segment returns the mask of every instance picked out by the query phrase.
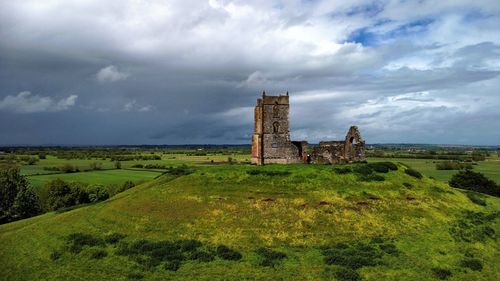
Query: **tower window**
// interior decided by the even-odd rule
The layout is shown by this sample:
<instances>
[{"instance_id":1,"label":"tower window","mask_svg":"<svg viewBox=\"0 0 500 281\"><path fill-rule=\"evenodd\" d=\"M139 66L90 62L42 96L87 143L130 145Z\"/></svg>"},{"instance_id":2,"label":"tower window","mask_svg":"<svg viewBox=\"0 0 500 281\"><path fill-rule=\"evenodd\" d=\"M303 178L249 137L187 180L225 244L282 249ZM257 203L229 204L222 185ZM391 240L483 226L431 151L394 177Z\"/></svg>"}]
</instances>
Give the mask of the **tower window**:
<instances>
[{"instance_id":1,"label":"tower window","mask_svg":"<svg viewBox=\"0 0 500 281\"><path fill-rule=\"evenodd\" d=\"M272 148L278 148L278 144L276 143L272 143Z\"/></svg>"},{"instance_id":2,"label":"tower window","mask_svg":"<svg viewBox=\"0 0 500 281\"><path fill-rule=\"evenodd\" d=\"M279 124L278 122L274 122L273 125L273 133L278 133L279 131Z\"/></svg>"}]
</instances>

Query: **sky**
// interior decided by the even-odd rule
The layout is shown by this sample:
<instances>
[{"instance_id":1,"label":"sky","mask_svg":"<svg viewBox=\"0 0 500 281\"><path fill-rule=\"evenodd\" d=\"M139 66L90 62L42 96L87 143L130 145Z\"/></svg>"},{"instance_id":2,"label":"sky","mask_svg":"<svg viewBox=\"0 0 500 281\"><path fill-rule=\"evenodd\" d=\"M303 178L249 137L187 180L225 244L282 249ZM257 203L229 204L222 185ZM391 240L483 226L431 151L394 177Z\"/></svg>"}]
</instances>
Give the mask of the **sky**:
<instances>
[{"instance_id":1,"label":"sky","mask_svg":"<svg viewBox=\"0 0 500 281\"><path fill-rule=\"evenodd\" d=\"M26 0L20 1L0 0L0 145L55 145L186 144L250 144L253 130L253 107L264 89L268 95L290 93L291 138L316 143L321 140L343 139L350 125L357 125L367 143L412 143L500 145L500 4L499 0L387 1L293 0L286 1L262 0L249 1L197 0L146 1L136 0Z\"/></svg>"}]
</instances>

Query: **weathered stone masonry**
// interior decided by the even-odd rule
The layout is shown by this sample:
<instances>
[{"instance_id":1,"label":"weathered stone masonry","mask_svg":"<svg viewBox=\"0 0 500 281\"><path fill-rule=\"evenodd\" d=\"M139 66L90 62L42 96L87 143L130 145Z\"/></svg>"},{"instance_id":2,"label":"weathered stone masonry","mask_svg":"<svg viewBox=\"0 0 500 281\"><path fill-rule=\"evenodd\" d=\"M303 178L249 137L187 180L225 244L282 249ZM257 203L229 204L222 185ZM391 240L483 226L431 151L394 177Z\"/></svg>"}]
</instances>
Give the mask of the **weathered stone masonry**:
<instances>
[{"instance_id":1,"label":"weathered stone masonry","mask_svg":"<svg viewBox=\"0 0 500 281\"><path fill-rule=\"evenodd\" d=\"M289 98L288 91L285 95L273 96L267 96L264 91L262 98L257 100L257 104L254 111L254 131L252 139L252 163L259 165L274 163L284 164L295 163L346 163L360 161L365 159L364 151L365 147L365 143L361 137L357 126L351 126L344 141L322 141L309 152L307 141L291 141L289 127Z\"/></svg>"}]
</instances>

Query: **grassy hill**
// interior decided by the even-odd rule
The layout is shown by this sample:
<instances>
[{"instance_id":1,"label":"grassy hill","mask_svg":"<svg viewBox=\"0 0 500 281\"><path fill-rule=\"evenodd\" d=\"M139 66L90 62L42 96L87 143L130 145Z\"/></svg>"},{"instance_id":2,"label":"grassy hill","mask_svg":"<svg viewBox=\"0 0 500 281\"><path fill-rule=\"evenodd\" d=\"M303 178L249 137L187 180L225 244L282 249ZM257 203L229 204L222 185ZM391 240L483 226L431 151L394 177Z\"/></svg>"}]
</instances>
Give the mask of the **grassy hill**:
<instances>
[{"instance_id":1,"label":"grassy hill","mask_svg":"<svg viewBox=\"0 0 500 281\"><path fill-rule=\"evenodd\" d=\"M427 178L418 179L405 173L405 167L398 163L398 170L385 173L371 173L362 165L350 165L352 171L331 166L297 165L256 167L240 165L199 166L193 173L181 176L165 175L119 194L104 202L64 212L52 213L0 226L0 262L2 269L1 280L284 280L500 280L500 244L496 237L500 230L500 199L481 195L468 196L462 191L448 187L445 183Z\"/></svg>"}]
</instances>

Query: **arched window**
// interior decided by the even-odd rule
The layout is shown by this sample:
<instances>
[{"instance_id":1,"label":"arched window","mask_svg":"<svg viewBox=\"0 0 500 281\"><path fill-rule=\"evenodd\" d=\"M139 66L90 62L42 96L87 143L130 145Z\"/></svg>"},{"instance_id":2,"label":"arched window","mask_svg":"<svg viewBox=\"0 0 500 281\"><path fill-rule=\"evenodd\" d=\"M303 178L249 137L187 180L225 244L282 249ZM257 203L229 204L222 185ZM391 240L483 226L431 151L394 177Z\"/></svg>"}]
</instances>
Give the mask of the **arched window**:
<instances>
[{"instance_id":1,"label":"arched window","mask_svg":"<svg viewBox=\"0 0 500 281\"><path fill-rule=\"evenodd\" d=\"M279 124L278 122L274 122L273 125L273 133L278 133L279 131Z\"/></svg>"}]
</instances>

